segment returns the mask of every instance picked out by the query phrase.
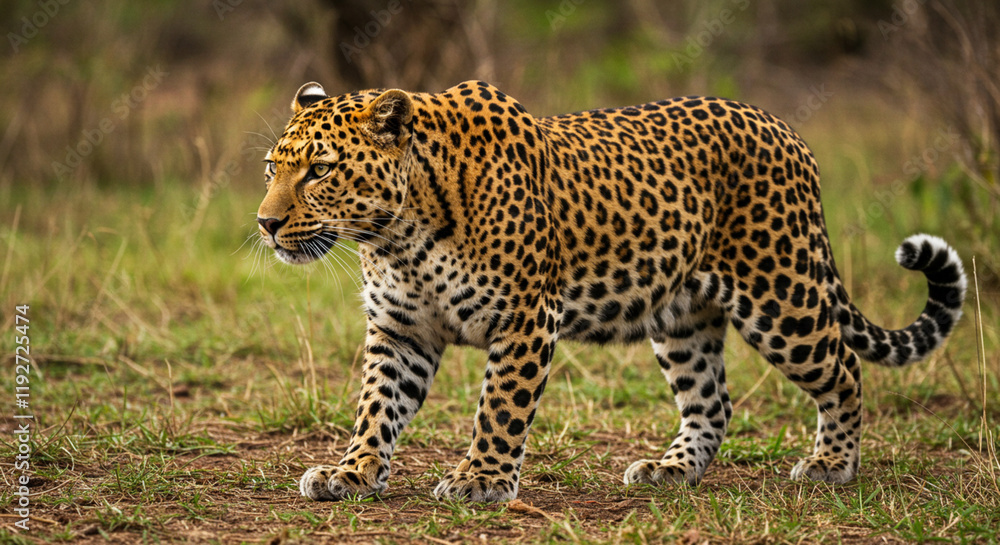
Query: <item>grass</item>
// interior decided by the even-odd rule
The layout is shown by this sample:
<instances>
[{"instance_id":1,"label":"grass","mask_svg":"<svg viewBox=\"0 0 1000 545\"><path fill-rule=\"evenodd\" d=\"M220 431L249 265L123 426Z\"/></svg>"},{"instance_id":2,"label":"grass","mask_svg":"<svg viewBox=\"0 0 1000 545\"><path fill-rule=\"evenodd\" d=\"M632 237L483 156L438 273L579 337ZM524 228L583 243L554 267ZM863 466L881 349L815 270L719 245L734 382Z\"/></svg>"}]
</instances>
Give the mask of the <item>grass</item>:
<instances>
[{"instance_id":1,"label":"grass","mask_svg":"<svg viewBox=\"0 0 1000 545\"><path fill-rule=\"evenodd\" d=\"M350 271L282 268L240 244L252 230L259 189L223 188L193 217L198 200L183 184L162 183L149 190L66 188L57 194L25 186L0 186L0 199L16 205L0 226L0 324L12 332L14 305L29 304L32 355L31 400L38 427L32 446L32 530L18 534L9 515L2 519L0 543L269 542L441 543L502 542L642 543L677 540L689 542L997 542L1000 514L998 311L996 278L980 277L981 291L971 291L965 317L946 349L904 371L865 367L865 427L862 470L857 480L844 486L791 482L786 475L810 446L815 416L812 402L731 333L726 350L730 388L737 403L730 433L703 484L695 488L624 487L620 478L629 462L661 453L679 419L647 345L602 348L566 343L560 345L530 442L519 501L497 506L435 501L430 494L437 480L466 451L484 360L475 350L449 349L429 399L400 441L389 489L383 497L335 504L309 502L299 497L296 482L304 467L340 458L352 421L358 378L357 357L364 330ZM842 272L858 304L875 322L898 327L915 317L923 301L923 280L894 266L890 254L900 239L925 221L921 214L872 217L859 237L837 235L856 218L850 203L872 199L863 181L827 185L827 217ZM6 468L14 458L13 421L5 415L0 458ZM930 196L904 194L892 210L926 210ZM6 470L0 512L12 513L16 499ZM830 161L831 180L850 179L851 163ZM14 389L12 372L0 377L4 392ZM956 241L963 253L980 241ZM832 149L820 138L817 155Z\"/></svg>"}]
</instances>

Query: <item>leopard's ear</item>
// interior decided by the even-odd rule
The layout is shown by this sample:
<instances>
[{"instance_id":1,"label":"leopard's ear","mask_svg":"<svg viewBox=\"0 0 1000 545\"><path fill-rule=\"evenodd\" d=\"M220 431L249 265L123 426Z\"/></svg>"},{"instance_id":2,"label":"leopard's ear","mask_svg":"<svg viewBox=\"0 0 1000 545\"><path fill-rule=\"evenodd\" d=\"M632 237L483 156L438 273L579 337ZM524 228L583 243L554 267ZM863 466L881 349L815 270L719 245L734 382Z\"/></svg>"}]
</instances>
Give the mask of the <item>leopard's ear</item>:
<instances>
[{"instance_id":1,"label":"leopard's ear","mask_svg":"<svg viewBox=\"0 0 1000 545\"><path fill-rule=\"evenodd\" d=\"M377 144L384 147L401 147L407 140L409 136L409 128L413 115L413 109L412 100L407 92L397 89L392 89L385 92L372 101L362 114L362 119L366 119L362 126L367 135Z\"/></svg>"},{"instance_id":2,"label":"leopard's ear","mask_svg":"<svg viewBox=\"0 0 1000 545\"><path fill-rule=\"evenodd\" d=\"M293 100L291 105L293 113L297 113L304 108L320 100L329 98L322 86L318 83L314 82L310 82L301 86L297 92Z\"/></svg>"}]
</instances>

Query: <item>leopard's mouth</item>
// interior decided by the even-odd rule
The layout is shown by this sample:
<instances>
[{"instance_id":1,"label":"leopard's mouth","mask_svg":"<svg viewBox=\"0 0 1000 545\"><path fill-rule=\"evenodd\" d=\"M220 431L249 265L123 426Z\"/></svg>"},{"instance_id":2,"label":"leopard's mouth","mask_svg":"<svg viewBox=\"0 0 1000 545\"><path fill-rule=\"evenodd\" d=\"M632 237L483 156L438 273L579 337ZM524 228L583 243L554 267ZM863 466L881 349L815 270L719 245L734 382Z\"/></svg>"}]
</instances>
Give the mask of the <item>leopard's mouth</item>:
<instances>
[{"instance_id":1,"label":"leopard's mouth","mask_svg":"<svg viewBox=\"0 0 1000 545\"><path fill-rule=\"evenodd\" d=\"M274 246L275 253L280 260L286 264L299 265L308 264L321 258L333 247L337 240L337 236L331 233L323 233L307 239L301 240L297 242L297 249L290 249L285 247L278 243Z\"/></svg>"}]
</instances>

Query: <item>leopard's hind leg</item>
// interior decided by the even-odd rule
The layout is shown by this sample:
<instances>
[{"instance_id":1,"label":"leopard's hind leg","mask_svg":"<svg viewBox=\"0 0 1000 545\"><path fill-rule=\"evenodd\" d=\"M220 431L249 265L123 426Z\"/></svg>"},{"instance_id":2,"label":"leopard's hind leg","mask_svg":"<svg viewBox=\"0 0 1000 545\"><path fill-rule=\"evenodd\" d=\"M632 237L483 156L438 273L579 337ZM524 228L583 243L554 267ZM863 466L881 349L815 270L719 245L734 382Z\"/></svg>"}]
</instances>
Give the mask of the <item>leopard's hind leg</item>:
<instances>
[{"instance_id":1,"label":"leopard's hind leg","mask_svg":"<svg viewBox=\"0 0 1000 545\"><path fill-rule=\"evenodd\" d=\"M727 324L723 311L717 306L711 305L689 313L674 312L663 334L653 338L653 347L658 363L672 390L681 415L680 430L660 460L642 460L632 463L625 473L624 480L626 484L640 483L657 484L680 482L694 485L698 483L719 449L732 414L732 408L726 385L723 357L723 344ZM688 306L682 303L674 303L675 311L680 306Z\"/></svg>"},{"instance_id":2,"label":"leopard's hind leg","mask_svg":"<svg viewBox=\"0 0 1000 545\"><path fill-rule=\"evenodd\" d=\"M860 360L844 341L827 300L821 297L788 298L779 303L774 298L762 305L754 305L746 294L736 293L731 321L747 342L757 349L765 358L788 378L812 397L818 408L818 427L813 453L794 466L791 472L792 479L806 478L838 484L851 480L857 473L860 461L861 401ZM808 293L804 283L793 287L794 292Z\"/></svg>"}]
</instances>

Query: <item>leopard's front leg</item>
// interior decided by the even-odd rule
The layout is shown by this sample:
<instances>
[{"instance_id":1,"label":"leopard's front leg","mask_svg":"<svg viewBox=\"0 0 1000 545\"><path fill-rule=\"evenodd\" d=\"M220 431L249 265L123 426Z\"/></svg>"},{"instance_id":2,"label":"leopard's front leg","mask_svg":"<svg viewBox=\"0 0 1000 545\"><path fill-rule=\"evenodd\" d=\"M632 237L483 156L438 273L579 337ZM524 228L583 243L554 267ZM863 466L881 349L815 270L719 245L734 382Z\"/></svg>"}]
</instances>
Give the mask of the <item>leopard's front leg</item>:
<instances>
[{"instance_id":1,"label":"leopard's front leg","mask_svg":"<svg viewBox=\"0 0 1000 545\"><path fill-rule=\"evenodd\" d=\"M524 458L526 438L534 418L538 401L544 390L556 340L556 314L547 308L523 309L513 310L490 346L486 373L475 419L471 448L456 469L446 474L434 491L438 498L460 498L481 502L500 502L517 498L520 470Z\"/></svg>"},{"instance_id":2,"label":"leopard's front leg","mask_svg":"<svg viewBox=\"0 0 1000 545\"><path fill-rule=\"evenodd\" d=\"M442 348L419 344L415 338L369 319L362 374L363 384L354 426L346 453L337 465L323 465L309 468L300 479L300 494L315 500L336 500L369 496L385 491L396 439L423 403L437 369Z\"/></svg>"}]
</instances>

